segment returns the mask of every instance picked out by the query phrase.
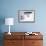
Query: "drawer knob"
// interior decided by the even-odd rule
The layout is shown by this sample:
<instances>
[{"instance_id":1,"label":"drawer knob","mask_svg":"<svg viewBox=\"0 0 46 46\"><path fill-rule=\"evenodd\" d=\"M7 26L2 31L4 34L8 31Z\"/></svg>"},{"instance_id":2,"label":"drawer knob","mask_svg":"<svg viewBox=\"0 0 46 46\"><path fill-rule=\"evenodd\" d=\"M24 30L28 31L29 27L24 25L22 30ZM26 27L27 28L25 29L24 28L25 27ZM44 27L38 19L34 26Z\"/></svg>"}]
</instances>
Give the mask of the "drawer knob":
<instances>
[{"instance_id":1,"label":"drawer knob","mask_svg":"<svg viewBox=\"0 0 46 46\"><path fill-rule=\"evenodd\" d=\"M33 45L35 42L32 42Z\"/></svg>"}]
</instances>

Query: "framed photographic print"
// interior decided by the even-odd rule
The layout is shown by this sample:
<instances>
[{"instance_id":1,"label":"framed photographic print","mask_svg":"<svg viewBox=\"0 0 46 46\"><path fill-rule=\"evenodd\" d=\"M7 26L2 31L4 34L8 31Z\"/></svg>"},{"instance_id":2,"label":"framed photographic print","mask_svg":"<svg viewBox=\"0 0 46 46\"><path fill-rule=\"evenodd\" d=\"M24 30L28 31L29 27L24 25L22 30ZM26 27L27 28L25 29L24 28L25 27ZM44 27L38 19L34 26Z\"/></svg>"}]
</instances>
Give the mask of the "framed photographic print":
<instances>
[{"instance_id":1,"label":"framed photographic print","mask_svg":"<svg viewBox=\"0 0 46 46\"><path fill-rule=\"evenodd\" d=\"M19 10L18 13L18 18L19 22L35 22L35 10Z\"/></svg>"}]
</instances>

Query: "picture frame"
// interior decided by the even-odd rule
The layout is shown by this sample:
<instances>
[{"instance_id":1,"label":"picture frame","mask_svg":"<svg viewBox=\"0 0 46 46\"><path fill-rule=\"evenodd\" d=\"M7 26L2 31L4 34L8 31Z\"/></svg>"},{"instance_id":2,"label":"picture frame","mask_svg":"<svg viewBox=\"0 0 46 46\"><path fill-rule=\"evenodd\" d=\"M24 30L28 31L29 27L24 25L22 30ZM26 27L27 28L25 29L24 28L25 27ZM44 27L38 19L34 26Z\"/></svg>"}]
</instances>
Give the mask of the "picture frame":
<instances>
[{"instance_id":1,"label":"picture frame","mask_svg":"<svg viewBox=\"0 0 46 46\"><path fill-rule=\"evenodd\" d=\"M18 21L23 23L27 23L28 22L29 23L30 22L34 23L35 21L35 10L19 10L18 13Z\"/></svg>"}]
</instances>

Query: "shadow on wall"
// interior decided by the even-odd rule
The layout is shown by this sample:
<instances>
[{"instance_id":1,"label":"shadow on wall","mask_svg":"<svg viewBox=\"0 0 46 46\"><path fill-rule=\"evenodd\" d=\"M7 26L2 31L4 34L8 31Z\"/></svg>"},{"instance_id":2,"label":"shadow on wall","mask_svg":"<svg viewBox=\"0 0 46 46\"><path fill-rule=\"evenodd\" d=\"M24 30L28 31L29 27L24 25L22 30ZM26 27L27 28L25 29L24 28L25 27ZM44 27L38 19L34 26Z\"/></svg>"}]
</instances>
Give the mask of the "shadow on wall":
<instances>
[{"instance_id":1,"label":"shadow on wall","mask_svg":"<svg viewBox=\"0 0 46 46\"><path fill-rule=\"evenodd\" d=\"M5 22L5 17L4 16L0 16L0 46L3 46L3 37L2 26Z\"/></svg>"}]
</instances>

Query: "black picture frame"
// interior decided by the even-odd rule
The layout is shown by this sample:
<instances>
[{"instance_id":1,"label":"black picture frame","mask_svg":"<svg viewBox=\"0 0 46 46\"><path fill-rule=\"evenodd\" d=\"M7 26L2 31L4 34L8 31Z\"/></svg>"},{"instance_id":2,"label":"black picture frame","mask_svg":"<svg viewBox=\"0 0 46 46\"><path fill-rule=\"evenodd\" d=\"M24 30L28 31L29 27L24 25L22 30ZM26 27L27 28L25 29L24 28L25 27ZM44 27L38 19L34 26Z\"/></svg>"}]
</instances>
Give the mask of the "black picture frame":
<instances>
[{"instance_id":1,"label":"black picture frame","mask_svg":"<svg viewBox=\"0 0 46 46\"><path fill-rule=\"evenodd\" d=\"M35 21L35 10L18 10L18 21L22 23L34 23Z\"/></svg>"}]
</instances>

